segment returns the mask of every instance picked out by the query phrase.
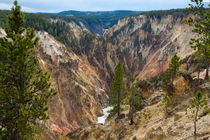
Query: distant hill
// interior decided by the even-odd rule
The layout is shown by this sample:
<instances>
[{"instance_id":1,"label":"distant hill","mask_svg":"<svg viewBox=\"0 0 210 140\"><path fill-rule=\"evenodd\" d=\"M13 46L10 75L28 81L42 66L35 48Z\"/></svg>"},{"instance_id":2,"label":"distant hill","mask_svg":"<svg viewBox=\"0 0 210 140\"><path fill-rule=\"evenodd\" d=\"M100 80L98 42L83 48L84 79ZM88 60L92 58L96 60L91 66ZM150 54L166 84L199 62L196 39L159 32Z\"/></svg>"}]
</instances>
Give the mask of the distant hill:
<instances>
[{"instance_id":1,"label":"distant hill","mask_svg":"<svg viewBox=\"0 0 210 140\"><path fill-rule=\"evenodd\" d=\"M105 29L111 27L115 24L117 24L118 20L131 15L141 13L140 11L131 11L127 10L111 11L106 11L94 12L86 11L88 12L76 11L71 10L69 11L64 11L57 14L59 15L72 17L74 16L82 18L84 18L84 17L89 19L90 17L93 21L94 17L95 19L100 21Z\"/></svg>"},{"instance_id":2,"label":"distant hill","mask_svg":"<svg viewBox=\"0 0 210 140\"><path fill-rule=\"evenodd\" d=\"M171 15L176 16L187 17L190 13L191 12L185 9L171 9L169 10L158 10L150 11L139 13L132 15L130 16L132 16L136 17L134 16L144 15L152 17L155 16L157 17Z\"/></svg>"}]
</instances>

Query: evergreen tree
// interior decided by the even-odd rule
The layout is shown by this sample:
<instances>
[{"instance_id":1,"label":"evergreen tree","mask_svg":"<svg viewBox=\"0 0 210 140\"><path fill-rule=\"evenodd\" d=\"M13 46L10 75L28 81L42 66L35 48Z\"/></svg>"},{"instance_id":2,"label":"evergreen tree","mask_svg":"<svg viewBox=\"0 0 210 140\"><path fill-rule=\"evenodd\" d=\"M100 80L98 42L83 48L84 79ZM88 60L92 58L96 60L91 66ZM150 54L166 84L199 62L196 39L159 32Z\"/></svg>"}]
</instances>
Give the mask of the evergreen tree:
<instances>
[{"instance_id":1,"label":"evergreen tree","mask_svg":"<svg viewBox=\"0 0 210 140\"><path fill-rule=\"evenodd\" d=\"M161 106L163 107L164 113L166 117L168 116L169 112L169 107L170 107L172 103L170 98L166 95L165 95L162 100Z\"/></svg>"},{"instance_id":2,"label":"evergreen tree","mask_svg":"<svg viewBox=\"0 0 210 140\"><path fill-rule=\"evenodd\" d=\"M203 109L208 109L208 103L206 98L201 91L197 91L197 92L193 99L191 99L190 104L188 107L185 111L186 111L186 116L187 114L188 118L193 118L194 126L194 136L195 140L197 139L197 122L200 118L199 115L199 111ZM208 110L207 113L209 113Z\"/></svg>"},{"instance_id":3,"label":"evergreen tree","mask_svg":"<svg viewBox=\"0 0 210 140\"><path fill-rule=\"evenodd\" d=\"M179 67L181 66L182 62L182 61L179 56L178 57L176 53L172 58L171 61L170 65L169 63L169 68L170 76L173 82L173 79L177 74L179 71Z\"/></svg>"},{"instance_id":4,"label":"evergreen tree","mask_svg":"<svg viewBox=\"0 0 210 140\"><path fill-rule=\"evenodd\" d=\"M130 97L129 102L130 109L129 110L129 114L130 124L131 126L134 122L135 123L133 119L133 116L134 114L141 105L142 101L141 96L140 98L140 93L138 91L136 87L136 83L133 82L135 82L135 78L131 77L129 79L128 93Z\"/></svg>"},{"instance_id":5,"label":"evergreen tree","mask_svg":"<svg viewBox=\"0 0 210 140\"><path fill-rule=\"evenodd\" d=\"M197 75L198 81L198 86L200 83L200 72L203 72L204 70L205 65L203 64L200 58L199 57L197 66L196 70L198 73L198 77Z\"/></svg>"},{"instance_id":6,"label":"evergreen tree","mask_svg":"<svg viewBox=\"0 0 210 140\"><path fill-rule=\"evenodd\" d=\"M165 90L170 86L172 86L171 88L173 88L173 83L175 77L179 71L179 69L180 65L181 67L182 61L179 56L178 57L176 53L172 58L170 63L169 66L169 67L165 72L163 79L163 83L162 85L164 90Z\"/></svg>"},{"instance_id":7,"label":"evergreen tree","mask_svg":"<svg viewBox=\"0 0 210 140\"><path fill-rule=\"evenodd\" d=\"M32 55L35 46L37 45L39 38L35 36L34 30L30 28L26 29L22 28L24 21L24 13L21 12L21 8L15 0L11 13L8 17L8 21L9 25L6 30L7 36L0 38L0 117L0 139L4 140L8 139L13 140L32 139L34 136L37 124L37 121L49 119L46 113L47 109L47 103L49 98L53 96L55 92L50 88L49 75L41 70L38 70L37 66L38 64L38 59Z\"/></svg>"},{"instance_id":8,"label":"evergreen tree","mask_svg":"<svg viewBox=\"0 0 210 140\"><path fill-rule=\"evenodd\" d=\"M189 17L186 21L187 24L194 26L194 29L191 31L199 34L199 37L197 38L192 38L190 42L191 47L196 51L195 53L199 58L200 60L204 60L204 62L206 70L206 74L205 79L208 80L209 80L209 74L208 74L210 62L210 7L206 9L204 7L203 0L191 0L191 1L196 4L189 4L190 6L190 8L186 8L190 11L193 12L194 16L193 17Z\"/></svg>"},{"instance_id":9,"label":"evergreen tree","mask_svg":"<svg viewBox=\"0 0 210 140\"><path fill-rule=\"evenodd\" d=\"M120 114L120 109L121 111L120 104L123 98L124 88L125 90L124 81L124 77L125 73L124 75L123 65L121 61L119 61L115 69L115 71L112 85L110 93L110 104L115 107L114 108L113 111L118 113L118 117Z\"/></svg>"}]
</instances>

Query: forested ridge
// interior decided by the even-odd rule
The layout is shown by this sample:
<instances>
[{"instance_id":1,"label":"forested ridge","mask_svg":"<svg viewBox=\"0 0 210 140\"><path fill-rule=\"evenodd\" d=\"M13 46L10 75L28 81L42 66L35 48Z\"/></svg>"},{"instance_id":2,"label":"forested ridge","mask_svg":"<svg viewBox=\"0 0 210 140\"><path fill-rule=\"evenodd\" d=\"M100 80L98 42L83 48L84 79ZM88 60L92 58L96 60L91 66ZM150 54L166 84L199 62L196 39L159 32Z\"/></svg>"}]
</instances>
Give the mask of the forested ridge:
<instances>
[{"instance_id":1,"label":"forested ridge","mask_svg":"<svg viewBox=\"0 0 210 140\"><path fill-rule=\"evenodd\" d=\"M72 11L64 11L57 14L67 16L73 17L77 17L86 18L84 19L88 18L94 20L92 19L96 19L102 24L103 28L108 29L108 28L113 26L113 25L117 24L118 20L123 18L134 14L141 13L140 11L130 11L126 10L110 11L105 11L101 12L103 11L97 12L88 12L74 11L70 10Z\"/></svg>"}]
</instances>

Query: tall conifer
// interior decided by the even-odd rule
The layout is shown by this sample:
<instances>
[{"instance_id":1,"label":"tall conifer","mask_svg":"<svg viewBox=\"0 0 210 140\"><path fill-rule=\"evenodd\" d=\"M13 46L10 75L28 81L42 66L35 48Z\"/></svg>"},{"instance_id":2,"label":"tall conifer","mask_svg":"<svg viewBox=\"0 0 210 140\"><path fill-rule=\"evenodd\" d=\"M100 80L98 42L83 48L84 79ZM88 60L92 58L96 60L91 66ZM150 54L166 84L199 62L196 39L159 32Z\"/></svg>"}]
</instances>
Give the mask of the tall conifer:
<instances>
[{"instance_id":1,"label":"tall conifer","mask_svg":"<svg viewBox=\"0 0 210 140\"><path fill-rule=\"evenodd\" d=\"M209 75L210 57L210 5L209 3L208 8L204 8L204 5L203 0L192 0L190 1L194 3L193 4L189 4L190 6L190 8L186 8L190 11L195 15L193 17L189 17L186 21L186 23L193 26L195 28L191 31L196 33L200 36L197 38L192 38L190 42L191 47L195 50L195 54L197 55L199 60L202 60L205 65L206 71L206 73L205 80L209 80Z\"/></svg>"},{"instance_id":2,"label":"tall conifer","mask_svg":"<svg viewBox=\"0 0 210 140\"><path fill-rule=\"evenodd\" d=\"M11 13L8 17L8 21L9 25L6 30L7 36L0 38L0 139L4 140L8 139L13 140L32 139L35 129L38 120L44 120L48 119L46 112L48 99L54 95L54 91L50 88L49 75L41 70L37 68L38 63L38 59L32 55L35 46L37 45L39 38L35 36L34 30L30 28L24 29L22 26L24 22L24 14L21 10L21 8L15 0Z\"/></svg>"},{"instance_id":3,"label":"tall conifer","mask_svg":"<svg viewBox=\"0 0 210 140\"><path fill-rule=\"evenodd\" d=\"M112 87L110 93L111 101L110 99L110 104L114 106L114 110L113 111L117 112L119 117L120 113L120 104L123 98L124 88L125 90L124 81L124 77L125 73L124 75L123 65L121 61L117 64L117 65L115 69L114 79L112 85Z\"/></svg>"}]
</instances>

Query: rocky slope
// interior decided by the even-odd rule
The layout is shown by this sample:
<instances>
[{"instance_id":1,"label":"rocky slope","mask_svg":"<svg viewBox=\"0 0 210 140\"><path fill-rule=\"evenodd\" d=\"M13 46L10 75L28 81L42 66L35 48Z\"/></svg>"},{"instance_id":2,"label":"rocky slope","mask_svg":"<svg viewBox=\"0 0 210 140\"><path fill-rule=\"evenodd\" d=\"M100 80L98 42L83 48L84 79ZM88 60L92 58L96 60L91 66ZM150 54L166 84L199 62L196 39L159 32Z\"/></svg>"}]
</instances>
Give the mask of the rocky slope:
<instances>
[{"instance_id":1,"label":"rocky slope","mask_svg":"<svg viewBox=\"0 0 210 140\"><path fill-rule=\"evenodd\" d=\"M114 27L108 30L104 38L100 37L96 37L91 40L88 47L85 47L86 51L81 54L86 56L91 65L98 68L104 78L108 81L112 78L113 72L117 62L120 60L124 62L124 68L127 76L132 75L140 79L148 79L164 72L168 65L172 56L176 53L183 59L190 55L194 52L189 46L190 38L197 36L191 33L192 28L184 24L184 18L181 16L174 16L170 15L164 16L150 16L140 15L135 17L129 17L119 21ZM185 117L184 109L191 96L185 94L185 90L190 88L188 84L183 84L184 82L177 86L179 86L177 93L176 98L186 96L180 101L183 101L179 106L175 105L176 110L170 118L163 119L162 111L160 105L160 100L165 93L157 91L148 99L149 103L144 110L136 114L136 121L138 122L137 126L129 126L128 119L122 120L122 122L115 122L115 120L111 120L105 126L91 126L87 128L81 129L69 134L66 138L75 139L99 139L147 139L148 137L152 139L183 139L191 136L192 131L191 127L193 123ZM203 130L203 137L210 134L204 130L208 127L208 123L209 116L206 116L202 122L203 127L198 129ZM150 118L145 119L141 116L147 116L149 113ZM182 70L185 71L186 67L182 65ZM182 128L187 132L181 131L178 130ZM160 137L155 135L160 132ZM183 124L189 125L186 128ZM181 121L176 121L177 117ZM174 133L168 131L175 131ZM186 92L190 95L189 91ZM182 100L186 98L186 101ZM140 120L144 119L144 121Z\"/></svg>"},{"instance_id":2,"label":"rocky slope","mask_svg":"<svg viewBox=\"0 0 210 140\"><path fill-rule=\"evenodd\" d=\"M86 126L93 123L97 123L97 117L102 114L101 106L106 104L107 98L105 91L105 82L100 78L98 73L96 69L90 65L85 57L79 57L72 52L68 51L66 47L62 44L57 41L51 36L45 32L37 32L37 34L40 38L39 46L36 47L36 54L39 58L40 66L43 70L48 72L51 76L51 80L53 87L59 92L48 104L49 108L48 113L51 119L47 123L47 127L51 130L56 132L60 134L64 134L83 126Z\"/></svg>"},{"instance_id":3,"label":"rocky slope","mask_svg":"<svg viewBox=\"0 0 210 140\"><path fill-rule=\"evenodd\" d=\"M119 21L117 25L109 29L104 37L91 34L86 27L80 26L74 23L69 23L73 30L72 31L73 37L71 46L65 46L56 40L45 32L36 32L40 39L39 45L36 47L35 54L39 57L40 66L43 70L48 72L51 76L52 86L59 92L48 104L49 108L48 112L50 116L50 120L42 126L47 128L45 135L47 139L55 139L60 134L66 134L81 127L84 127L97 122L97 117L102 115L102 107L106 105L108 97L107 94L116 64L119 60L123 61L126 74L128 76L132 75L140 79L147 79L155 76L164 71L167 67L171 57L176 53L183 58L191 54L194 51L189 47L188 43L191 37L195 37L195 35L191 33L191 28L183 23L183 17L170 15L164 16L150 16L141 15L134 17L129 17ZM103 130L107 129L111 132L115 131L115 125L112 131L109 125L99 129ZM162 93L154 93L155 99L161 97ZM158 103L157 105L152 106L153 110L160 109ZM5 35L4 31L0 29L0 34ZM158 121L162 118L153 118ZM125 127L123 123L119 128ZM118 132L118 126L116 126Z\"/></svg>"},{"instance_id":4,"label":"rocky slope","mask_svg":"<svg viewBox=\"0 0 210 140\"><path fill-rule=\"evenodd\" d=\"M86 57L81 56L79 57L65 46L59 42L46 32L36 32L36 34L40 39L38 46L35 47L35 51L34 55L38 56L39 63L39 67L44 71L50 73L51 79L52 87L59 93L49 101L48 106L49 107L48 112L50 119L44 123L40 122L40 127L46 128L43 136L47 139L56 139L59 135L63 134L67 134L69 132L88 125L96 123L98 116L103 116L102 107L106 105L108 97L106 93L107 85L104 79L101 79L100 74L97 69L90 65ZM0 28L0 38L6 35L5 31Z\"/></svg>"},{"instance_id":5,"label":"rocky slope","mask_svg":"<svg viewBox=\"0 0 210 140\"><path fill-rule=\"evenodd\" d=\"M183 58L192 53L192 48L191 50L188 44L190 38L194 36L190 31L188 26L183 24L183 20L181 17L165 16L159 18L139 15L141 16L134 17L129 17L120 21L117 25L107 31L106 37L97 36L93 35L87 31L85 32L77 27L73 27L73 32L78 41L78 50L74 53L58 42L50 36L48 34L39 32L38 35L41 39L40 44L37 48L37 55L39 56L42 69L48 71L52 77L53 86L57 89L58 94L49 104L49 111L50 119L47 124L48 128L60 134L65 134L78 128L90 125L97 122L97 116L102 115L101 107L107 102L107 95L104 91L108 90L113 74L114 69L116 64L119 60L123 61L126 73L137 77L141 79L145 78L146 79L157 75L166 69L172 55L176 52Z\"/></svg>"},{"instance_id":6,"label":"rocky slope","mask_svg":"<svg viewBox=\"0 0 210 140\"><path fill-rule=\"evenodd\" d=\"M134 76L136 76L141 79L147 79L155 76L162 72L166 69L171 57L176 53L182 58L184 58L192 53L193 50L190 48L188 43L191 38L196 36L191 33L191 28L183 23L184 21L183 17L179 16L172 16L172 15L156 17L157 16L151 16L140 15L136 17L129 17L125 19L119 21L118 25L115 26L111 29L107 31L106 38L114 45L118 46L121 50L123 58L128 74L130 71L134 72Z\"/></svg>"},{"instance_id":7,"label":"rocky slope","mask_svg":"<svg viewBox=\"0 0 210 140\"><path fill-rule=\"evenodd\" d=\"M109 29L106 33L104 37L94 36L93 35L90 39L82 37L79 39L81 51L81 55L86 55L90 64L98 69L103 77L104 77L110 84L116 64L119 60L123 61L126 75L132 75L140 79L148 79L157 75L165 71L172 56L176 53L182 58L190 55L194 52L189 46L189 42L191 37L196 37L196 35L191 32L191 27L184 24L184 17L175 15L153 16L140 15L126 18L122 20L119 20L118 24Z\"/></svg>"},{"instance_id":8,"label":"rocky slope","mask_svg":"<svg viewBox=\"0 0 210 140\"><path fill-rule=\"evenodd\" d=\"M176 91L173 95L173 104L171 108L171 112L169 116L165 117L161 103L162 97L166 94L162 91L156 91L148 98L145 101L144 99L145 105L142 110L136 112L134 116L134 120L135 124L131 125L127 115L128 115L128 109L125 105L123 113L127 116L122 119L116 119L116 116L106 121L105 125L93 125L85 128L79 129L69 134L65 137L60 139L69 140L105 140L141 140L145 139L154 140L193 140L193 132L194 130L193 125L193 121L187 117L185 113L185 109L189 103L189 101L192 97L193 87L189 86L192 81L187 80L182 77L177 77L174 83ZM203 110L198 114L203 117L198 121L197 125L198 129L197 130L199 135L198 138L200 140L206 140L210 139L210 114L206 115ZM199 88L206 94L204 95L210 97L210 83L206 83ZM208 100L209 106L210 108L210 100ZM191 90L188 89L191 88Z\"/></svg>"}]
</instances>

